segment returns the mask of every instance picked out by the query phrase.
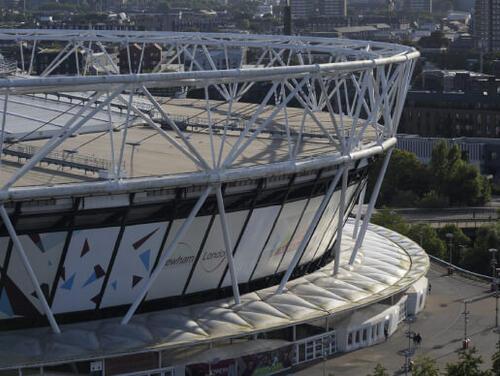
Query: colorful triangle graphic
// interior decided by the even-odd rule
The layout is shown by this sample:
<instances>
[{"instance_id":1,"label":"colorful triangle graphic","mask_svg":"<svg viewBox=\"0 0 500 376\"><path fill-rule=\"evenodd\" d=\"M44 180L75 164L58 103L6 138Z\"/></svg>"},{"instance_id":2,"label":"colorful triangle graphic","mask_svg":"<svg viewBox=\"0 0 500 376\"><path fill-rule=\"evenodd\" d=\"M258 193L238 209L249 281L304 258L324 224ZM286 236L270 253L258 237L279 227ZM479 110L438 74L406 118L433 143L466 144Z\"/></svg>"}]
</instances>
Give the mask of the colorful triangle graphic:
<instances>
[{"instance_id":1,"label":"colorful triangle graphic","mask_svg":"<svg viewBox=\"0 0 500 376\"><path fill-rule=\"evenodd\" d=\"M13 316L14 314L10 301L5 290L1 292L0 299L0 312L1 312L8 316Z\"/></svg>"},{"instance_id":2,"label":"colorful triangle graphic","mask_svg":"<svg viewBox=\"0 0 500 376\"><path fill-rule=\"evenodd\" d=\"M149 249L139 255L139 257L143 264L147 272L148 270L149 272L150 266L151 250Z\"/></svg>"},{"instance_id":3,"label":"colorful triangle graphic","mask_svg":"<svg viewBox=\"0 0 500 376\"><path fill-rule=\"evenodd\" d=\"M90 250L90 245L89 247L88 239L85 239L85 241L82 248L80 256L81 257L85 256Z\"/></svg>"},{"instance_id":4,"label":"colorful triangle graphic","mask_svg":"<svg viewBox=\"0 0 500 376\"><path fill-rule=\"evenodd\" d=\"M60 287L62 289L71 290L73 286L74 281L76 274L75 272L71 277L66 280Z\"/></svg>"},{"instance_id":5,"label":"colorful triangle graphic","mask_svg":"<svg viewBox=\"0 0 500 376\"><path fill-rule=\"evenodd\" d=\"M29 236L32 241L42 253L45 253L46 251L42 242L41 238L39 234L35 233L36 234L30 234Z\"/></svg>"},{"instance_id":6,"label":"colorful triangle graphic","mask_svg":"<svg viewBox=\"0 0 500 376\"><path fill-rule=\"evenodd\" d=\"M141 238L132 244L134 249L136 250L142 246L145 242L159 230L159 228L157 228L145 236Z\"/></svg>"}]
</instances>

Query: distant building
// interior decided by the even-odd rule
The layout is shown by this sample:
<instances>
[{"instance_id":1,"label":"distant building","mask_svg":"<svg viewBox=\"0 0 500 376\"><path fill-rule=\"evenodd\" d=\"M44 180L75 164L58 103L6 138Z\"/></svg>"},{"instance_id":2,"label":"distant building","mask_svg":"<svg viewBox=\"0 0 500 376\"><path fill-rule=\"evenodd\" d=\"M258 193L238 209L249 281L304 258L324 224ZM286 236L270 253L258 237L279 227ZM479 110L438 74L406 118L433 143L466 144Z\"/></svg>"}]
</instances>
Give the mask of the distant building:
<instances>
[{"instance_id":1,"label":"distant building","mask_svg":"<svg viewBox=\"0 0 500 376\"><path fill-rule=\"evenodd\" d=\"M492 75L464 70L437 70L424 70L421 74L421 89L425 90L441 92L460 92L470 94L475 94L484 95L485 93L489 95L497 95L500 84L500 80L498 80Z\"/></svg>"},{"instance_id":2,"label":"distant building","mask_svg":"<svg viewBox=\"0 0 500 376\"><path fill-rule=\"evenodd\" d=\"M213 65L217 70L232 69L236 69L241 67L244 60L244 57L240 49L232 49L230 48L225 51L223 50L209 50L209 57L203 49L198 49L194 54L194 59L186 53L184 57L184 70L188 71L207 70L213 70Z\"/></svg>"},{"instance_id":3,"label":"distant building","mask_svg":"<svg viewBox=\"0 0 500 376\"><path fill-rule=\"evenodd\" d=\"M132 73L136 73L140 68L141 72L151 72L161 64L162 58L162 47L157 44L146 44L143 51L143 46L136 43L137 44L131 44L129 48L130 54L130 65L129 62L129 58L127 48L122 48L119 52L119 67L121 73L130 73L129 65L131 67ZM142 55L142 61L141 68L139 66Z\"/></svg>"},{"instance_id":4,"label":"distant building","mask_svg":"<svg viewBox=\"0 0 500 376\"><path fill-rule=\"evenodd\" d=\"M411 12L426 13L432 13L432 0L406 0L404 3L404 9Z\"/></svg>"},{"instance_id":5,"label":"distant building","mask_svg":"<svg viewBox=\"0 0 500 376\"><path fill-rule=\"evenodd\" d=\"M81 69L83 71L86 59L84 51L78 48L75 53L69 54L65 59L60 61L60 63L52 65L52 63L61 52L62 48L56 47L58 48L45 48L37 51L35 61L35 70L39 75L45 72L50 75L75 75L79 74Z\"/></svg>"},{"instance_id":6,"label":"distant building","mask_svg":"<svg viewBox=\"0 0 500 376\"><path fill-rule=\"evenodd\" d=\"M474 33L480 44L479 47L488 52L496 51L500 51L500 0L476 0L475 6L474 23Z\"/></svg>"},{"instance_id":7,"label":"distant building","mask_svg":"<svg viewBox=\"0 0 500 376\"><path fill-rule=\"evenodd\" d=\"M455 92L451 93L420 91L409 91L399 126L400 133L415 134L425 137L444 137L448 138L463 137L475 137L500 138L500 95L486 95Z\"/></svg>"},{"instance_id":8,"label":"distant building","mask_svg":"<svg viewBox=\"0 0 500 376\"><path fill-rule=\"evenodd\" d=\"M315 17L347 17L347 0L291 0L291 11L293 19L301 19Z\"/></svg>"}]
</instances>

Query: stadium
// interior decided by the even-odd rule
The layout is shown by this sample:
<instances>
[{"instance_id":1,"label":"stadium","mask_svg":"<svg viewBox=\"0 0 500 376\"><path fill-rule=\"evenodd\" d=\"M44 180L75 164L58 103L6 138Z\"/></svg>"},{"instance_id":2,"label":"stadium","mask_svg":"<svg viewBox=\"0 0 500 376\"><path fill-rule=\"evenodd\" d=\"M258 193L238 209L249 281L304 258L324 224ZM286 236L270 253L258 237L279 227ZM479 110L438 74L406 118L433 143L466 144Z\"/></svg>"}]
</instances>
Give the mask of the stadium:
<instances>
[{"instance_id":1,"label":"stadium","mask_svg":"<svg viewBox=\"0 0 500 376\"><path fill-rule=\"evenodd\" d=\"M255 35L83 30L1 30L0 41L15 51L17 69L5 57L0 80L1 119L0 214L3 224L0 230L0 369L4 371L150 375L247 374L280 372L298 364L381 341L385 332L392 333L407 314L417 314L425 304L427 256L418 245L398 234L369 223L392 150L417 53L413 48L383 43L323 38ZM381 170L367 194L368 174L377 160L382 159ZM149 46L161 46L162 62L151 67ZM366 213L349 216L355 205L367 201ZM41 61L40 47L44 47L50 61Z\"/></svg>"}]
</instances>

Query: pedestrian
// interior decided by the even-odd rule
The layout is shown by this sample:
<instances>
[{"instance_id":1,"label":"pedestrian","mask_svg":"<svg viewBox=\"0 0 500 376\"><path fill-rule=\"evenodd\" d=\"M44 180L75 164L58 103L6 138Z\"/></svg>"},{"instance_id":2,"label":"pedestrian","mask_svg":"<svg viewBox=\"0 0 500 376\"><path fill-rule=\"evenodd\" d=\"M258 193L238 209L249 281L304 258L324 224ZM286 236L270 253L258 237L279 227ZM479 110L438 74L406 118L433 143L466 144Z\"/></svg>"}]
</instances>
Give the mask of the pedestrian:
<instances>
[{"instance_id":1,"label":"pedestrian","mask_svg":"<svg viewBox=\"0 0 500 376\"><path fill-rule=\"evenodd\" d=\"M388 339L389 334L388 332L388 328L386 327L384 327L384 333L385 341L389 340Z\"/></svg>"},{"instance_id":2,"label":"pedestrian","mask_svg":"<svg viewBox=\"0 0 500 376\"><path fill-rule=\"evenodd\" d=\"M429 281L428 288L428 294L430 295L431 294L432 286L430 282Z\"/></svg>"},{"instance_id":3,"label":"pedestrian","mask_svg":"<svg viewBox=\"0 0 500 376\"><path fill-rule=\"evenodd\" d=\"M421 335L419 334L421 333L417 333L415 337L416 337L416 341L415 341L417 346L420 346L422 339Z\"/></svg>"}]
</instances>

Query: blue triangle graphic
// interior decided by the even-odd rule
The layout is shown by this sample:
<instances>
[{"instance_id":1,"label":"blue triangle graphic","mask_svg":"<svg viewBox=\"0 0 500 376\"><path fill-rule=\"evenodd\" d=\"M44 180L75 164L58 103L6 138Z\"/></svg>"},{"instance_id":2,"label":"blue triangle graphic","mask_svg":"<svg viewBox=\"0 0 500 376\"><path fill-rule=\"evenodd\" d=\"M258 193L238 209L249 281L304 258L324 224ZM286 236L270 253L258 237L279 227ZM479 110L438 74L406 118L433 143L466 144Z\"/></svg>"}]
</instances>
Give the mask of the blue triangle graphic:
<instances>
[{"instance_id":1,"label":"blue triangle graphic","mask_svg":"<svg viewBox=\"0 0 500 376\"><path fill-rule=\"evenodd\" d=\"M61 285L60 288L68 290L71 290L73 286L74 280L76 273L75 273Z\"/></svg>"},{"instance_id":2,"label":"blue triangle graphic","mask_svg":"<svg viewBox=\"0 0 500 376\"><path fill-rule=\"evenodd\" d=\"M148 270L149 272L150 264L150 260L151 250L149 249L139 255L139 257L141 260L147 272Z\"/></svg>"},{"instance_id":3,"label":"blue triangle graphic","mask_svg":"<svg viewBox=\"0 0 500 376\"><path fill-rule=\"evenodd\" d=\"M0 312L1 312L9 316L13 316L14 314L13 310L8 297L5 291L2 291L1 295L0 296Z\"/></svg>"},{"instance_id":4,"label":"blue triangle graphic","mask_svg":"<svg viewBox=\"0 0 500 376\"><path fill-rule=\"evenodd\" d=\"M111 285L114 290L118 289L117 288L117 281L116 280L112 282Z\"/></svg>"},{"instance_id":5,"label":"blue triangle graphic","mask_svg":"<svg viewBox=\"0 0 500 376\"><path fill-rule=\"evenodd\" d=\"M97 280L97 277L95 272L94 270L85 283L83 284L82 288L87 286Z\"/></svg>"}]
</instances>

